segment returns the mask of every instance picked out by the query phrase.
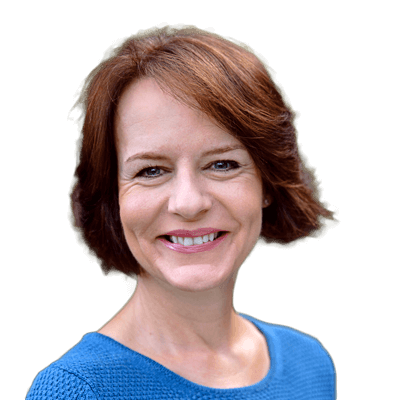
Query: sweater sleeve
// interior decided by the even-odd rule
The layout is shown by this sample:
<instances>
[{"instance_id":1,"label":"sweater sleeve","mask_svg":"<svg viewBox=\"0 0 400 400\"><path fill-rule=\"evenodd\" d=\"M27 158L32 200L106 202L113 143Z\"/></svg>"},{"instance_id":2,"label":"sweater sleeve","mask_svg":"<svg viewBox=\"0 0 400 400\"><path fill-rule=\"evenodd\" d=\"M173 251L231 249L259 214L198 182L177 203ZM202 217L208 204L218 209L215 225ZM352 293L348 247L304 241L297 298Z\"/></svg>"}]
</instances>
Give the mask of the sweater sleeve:
<instances>
[{"instance_id":1,"label":"sweater sleeve","mask_svg":"<svg viewBox=\"0 0 400 400\"><path fill-rule=\"evenodd\" d=\"M98 400L95 394L88 383L82 378L75 374L58 367L53 366L49 366L39 373L34 380L27 394L26 400Z\"/></svg>"}]
</instances>

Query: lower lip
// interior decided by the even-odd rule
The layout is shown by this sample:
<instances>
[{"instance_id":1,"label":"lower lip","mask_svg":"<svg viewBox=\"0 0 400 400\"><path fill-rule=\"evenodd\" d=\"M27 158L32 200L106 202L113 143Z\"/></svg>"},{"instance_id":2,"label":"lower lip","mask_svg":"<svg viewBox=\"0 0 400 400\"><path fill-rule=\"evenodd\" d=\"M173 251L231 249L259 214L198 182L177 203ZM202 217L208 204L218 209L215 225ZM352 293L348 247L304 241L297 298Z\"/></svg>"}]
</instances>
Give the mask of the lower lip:
<instances>
[{"instance_id":1,"label":"lower lip","mask_svg":"<svg viewBox=\"0 0 400 400\"><path fill-rule=\"evenodd\" d=\"M204 243L200 245L195 245L185 246L181 244L177 243L172 243L167 240L163 238L159 239L165 246L172 250L182 253L188 254L201 252L208 251L212 250L225 240L227 234L224 235L211 242Z\"/></svg>"}]
</instances>

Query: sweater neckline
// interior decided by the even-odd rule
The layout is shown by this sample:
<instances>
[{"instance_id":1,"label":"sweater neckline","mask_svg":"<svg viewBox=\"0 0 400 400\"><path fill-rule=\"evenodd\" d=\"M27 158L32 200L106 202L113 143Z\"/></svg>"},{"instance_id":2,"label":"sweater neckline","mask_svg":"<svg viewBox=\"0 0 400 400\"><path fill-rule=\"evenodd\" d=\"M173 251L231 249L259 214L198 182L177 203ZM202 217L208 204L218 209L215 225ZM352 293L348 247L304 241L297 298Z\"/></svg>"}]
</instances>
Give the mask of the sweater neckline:
<instances>
[{"instance_id":1,"label":"sweater neckline","mask_svg":"<svg viewBox=\"0 0 400 400\"><path fill-rule=\"evenodd\" d=\"M270 367L265 377L261 381L249 386L234 388L214 388L202 385L189 380L181 376L154 360L126 346L112 338L103 334L96 332L92 332L91 334L106 340L121 348L126 352L140 358L153 367L157 368L167 379L174 381L178 384L183 385L190 389L195 390L197 394L200 391L217 394L245 394L243 393L249 394L253 392L265 389L274 376L276 369L276 358L277 358L275 345L270 334L267 331L261 322L256 319L245 314L240 313L238 314L250 322L262 333L266 340L270 359Z\"/></svg>"}]
</instances>

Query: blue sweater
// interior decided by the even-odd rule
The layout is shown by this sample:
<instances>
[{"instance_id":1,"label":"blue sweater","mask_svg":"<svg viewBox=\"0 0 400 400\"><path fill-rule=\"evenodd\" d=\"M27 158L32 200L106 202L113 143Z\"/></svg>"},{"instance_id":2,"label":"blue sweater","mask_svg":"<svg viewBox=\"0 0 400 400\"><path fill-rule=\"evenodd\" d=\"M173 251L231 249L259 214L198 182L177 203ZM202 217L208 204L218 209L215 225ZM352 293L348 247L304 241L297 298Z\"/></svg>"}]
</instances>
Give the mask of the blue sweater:
<instances>
[{"instance_id":1,"label":"blue sweater","mask_svg":"<svg viewBox=\"0 0 400 400\"><path fill-rule=\"evenodd\" d=\"M270 369L266 377L256 384L242 388L224 389L209 388L192 382L176 374L155 361L128 348L107 336L94 332L84 335L81 341L59 359L43 370L37 375L27 395L27 400L84 400L98 400L107 399L124 400L149 399L153 400L164 399L214 399L279 400L331 400L336 398L336 378L334 366L328 353L316 339L287 327L262 322L244 314L239 314L254 324L266 336L270 357Z\"/></svg>"}]
</instances>

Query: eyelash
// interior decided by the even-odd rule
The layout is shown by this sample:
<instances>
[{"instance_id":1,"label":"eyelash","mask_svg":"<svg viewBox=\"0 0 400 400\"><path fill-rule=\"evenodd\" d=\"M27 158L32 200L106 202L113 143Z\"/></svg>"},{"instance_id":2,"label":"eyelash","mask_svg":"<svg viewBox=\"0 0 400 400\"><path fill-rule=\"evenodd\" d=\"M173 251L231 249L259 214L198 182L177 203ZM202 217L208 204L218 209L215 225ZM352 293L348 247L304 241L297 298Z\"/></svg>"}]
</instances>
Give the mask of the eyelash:
<instances>
[{"instance_id":1,"label":"eyelash","mask_svg":"<svg viewBox=\"0 0 400 400\"><path fill-rule=\"evenodd\" d=\"M231 167L226 169L214 169L214 171L221 171L225 173L239 168L242 166L237 162L232 160L217 160L219 161L215 161L210 164L205 169L209 168L213 165L223 163L227 164L231 164ZM146 171L153 170L166 170L159 166L149 165L138 172L135 176L136 177L147 179L154 179L164 175L165 174L157 175L152 175L148 176L144 175Z\"/></svg>"}]
</instances>

